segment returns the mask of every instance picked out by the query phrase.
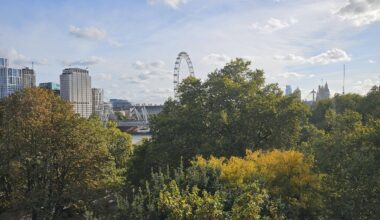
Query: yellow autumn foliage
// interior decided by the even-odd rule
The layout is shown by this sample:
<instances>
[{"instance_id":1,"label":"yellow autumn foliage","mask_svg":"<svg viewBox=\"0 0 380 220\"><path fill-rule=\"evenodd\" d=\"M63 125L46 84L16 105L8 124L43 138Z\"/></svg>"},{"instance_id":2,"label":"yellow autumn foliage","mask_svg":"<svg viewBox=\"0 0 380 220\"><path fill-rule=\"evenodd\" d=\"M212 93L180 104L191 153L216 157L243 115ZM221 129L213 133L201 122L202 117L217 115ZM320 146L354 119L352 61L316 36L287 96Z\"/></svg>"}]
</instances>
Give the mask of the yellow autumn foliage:
<instances>
[{"instance_id":1,"label":"yellow autumn foliage","mask_svg":"<svg viewBox=\"0 0 380 220\"><path fill-rule=\"evenodd\" d=\"M314 160L310 157L306 157L300 152L292 150L282 151L283 150L263 151L257 151L253 152L247 149L245 157L218 158L212 157L207 160L200 156L193 161L193 165L206 166L219 170L221 174L221 180L228 184L237 187L241 187L254 182L260 182L271 196L276 198L280 198L287 204L297 207L301 209L313 206L320 207L322 202L319 198L318 193L321 189L321 176L313 171Z\"/></svg>"}]
</instances>

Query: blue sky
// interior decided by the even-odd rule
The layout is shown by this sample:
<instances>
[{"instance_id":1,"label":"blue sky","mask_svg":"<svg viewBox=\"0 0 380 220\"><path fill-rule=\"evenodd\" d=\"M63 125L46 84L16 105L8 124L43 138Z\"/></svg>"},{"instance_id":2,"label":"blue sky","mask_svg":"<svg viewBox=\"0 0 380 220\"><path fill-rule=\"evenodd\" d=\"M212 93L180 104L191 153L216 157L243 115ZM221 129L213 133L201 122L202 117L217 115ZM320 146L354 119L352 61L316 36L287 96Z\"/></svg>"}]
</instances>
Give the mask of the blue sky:
<instances>
[{"instance_id":1,"label":"blue sky","mask_svg":"<svg viewBox=\"0 0 380 220\"><path fill-rule=\"evenodd\" d=\"M58 82L63 68L71 66L88 67L92 78L93 87L104 88L107 98L125 98L137 103L161 103L173 94L172 74L176 57L179 52L187 51L192 59L197 77L205 79L210 72L236 57L241 57L252 61L252 68L264 69L268 82L278 83L283 88L288 84L301 89L304 98L312 98L308 94L313 89L327 81L333 93L340 93L342 89L342 68L345 63L347 70L346 91L364 94L375 84L379 84L380 66L380 1L376 0L205 0L30 0L0 0L0 56L8 57L14 67L29 66L34 60L38 83L48 81ZM185 66L181 71L183 76L187 75Z\"/></svg>"}]
</instances>

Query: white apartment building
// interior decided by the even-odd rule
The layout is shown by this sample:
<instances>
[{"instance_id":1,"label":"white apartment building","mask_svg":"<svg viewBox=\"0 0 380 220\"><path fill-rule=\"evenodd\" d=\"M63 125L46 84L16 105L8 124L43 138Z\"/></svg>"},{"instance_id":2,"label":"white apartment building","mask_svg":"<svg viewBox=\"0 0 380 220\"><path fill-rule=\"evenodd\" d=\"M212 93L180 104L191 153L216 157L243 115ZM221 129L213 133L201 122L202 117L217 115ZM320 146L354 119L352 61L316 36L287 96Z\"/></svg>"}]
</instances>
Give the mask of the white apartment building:
<instances>
[{"instance_id":1,"label":"white apartment building","mask_svg":"<svg viewBox=\"0 0 380 220\"><path fill-rule=\"evenodd\" d=\"M97 88L92 88L92 112L100 117L103 112L104 97L104 93L103 89Z\"/></svg>"},{"instance_id":2,"label":"white apartment building","mask_svg":"<svg viewBox=\"0 0 380 220\"><path fill-rule=\"evenodd\" d=\"M92 112L92 97L91 82L91 78L88 71L84 69L76 68L68 68L63 70L63 72L60 76L60 84L61 88L60 95L62 99L70 102L73 106L74 112L80 114L81 117L87 118L91 116Z\"/></svg>"}]
</instances>

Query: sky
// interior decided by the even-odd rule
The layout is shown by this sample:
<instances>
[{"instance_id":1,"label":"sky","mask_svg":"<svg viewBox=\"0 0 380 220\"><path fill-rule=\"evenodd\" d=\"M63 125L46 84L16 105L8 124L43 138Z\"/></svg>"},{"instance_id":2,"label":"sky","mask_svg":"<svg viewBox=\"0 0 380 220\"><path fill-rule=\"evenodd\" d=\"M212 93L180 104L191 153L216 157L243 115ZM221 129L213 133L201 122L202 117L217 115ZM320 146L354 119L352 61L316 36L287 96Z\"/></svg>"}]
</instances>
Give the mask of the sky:
<instances>
[{"instance_id":1,"label":"sky","mask_svg":"<svg viewBox=\"0 0 380 220\"><path fill-rule=\"evenodd\" d=\"M380 0L53 0L0 0L0 57L7 57L13 67L31 66L32 61L37 75L37 83L50 81L59 83L59 76L64 68L73 67L88 68L92 79L92 86L105 89L105 99L114 98L128 99L134 103L160 104L173 95L173 71L176 58L181 51L187 51L195 68L195 76L205 80L210 72L222 67L234 58L240 57L252 62L251 69L264 69L267 83L278 83L283 90L288 84L295 88L300 88L304 99L311 99L310 91L327 82L332 93L341 93L343 85L343 65L346 64L346 92L364 94L374 85L380 83ZM189 75L186 65L181 62L181 79Z\"/></svg>"}]
</instances>

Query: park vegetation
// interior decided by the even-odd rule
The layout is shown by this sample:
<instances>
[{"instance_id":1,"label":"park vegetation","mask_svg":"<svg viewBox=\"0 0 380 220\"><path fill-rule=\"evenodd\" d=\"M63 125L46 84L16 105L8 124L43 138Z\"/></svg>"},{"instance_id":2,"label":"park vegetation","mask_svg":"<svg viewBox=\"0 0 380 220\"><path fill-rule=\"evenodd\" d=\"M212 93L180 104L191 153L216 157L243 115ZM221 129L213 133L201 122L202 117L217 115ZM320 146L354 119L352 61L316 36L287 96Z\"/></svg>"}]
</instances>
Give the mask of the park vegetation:
<instances>
[{"instance_id":1,"label":"park vegetation","mask_svg":"<svg viewBox=\"0 0 380 220\"><path fill-rule=\"evenodd\" d=\"M286 97L277 84L266 84L263 70L252 70L248 61L237 59L209 74L205 82L193 77L186 78L178 87L179 98L167 100L161 113L151 120L152 138L139 145L133 146L129 135L118 130L115 123L111 122L104 127L97 118L83 119L73 113L70 105L49 91L33 88L18 92L0 101L0 219L19 219L27 217L34 219L380 219L380 88L375 86L364 96L355 94L337 95L330 99L322 100L311 106L304 104L297 93Z\"/></svg>"}]
</instances>

